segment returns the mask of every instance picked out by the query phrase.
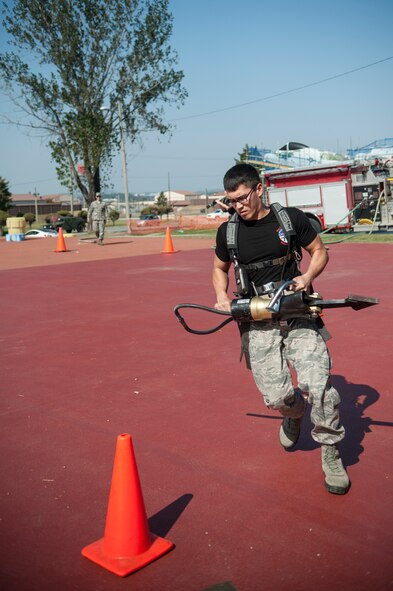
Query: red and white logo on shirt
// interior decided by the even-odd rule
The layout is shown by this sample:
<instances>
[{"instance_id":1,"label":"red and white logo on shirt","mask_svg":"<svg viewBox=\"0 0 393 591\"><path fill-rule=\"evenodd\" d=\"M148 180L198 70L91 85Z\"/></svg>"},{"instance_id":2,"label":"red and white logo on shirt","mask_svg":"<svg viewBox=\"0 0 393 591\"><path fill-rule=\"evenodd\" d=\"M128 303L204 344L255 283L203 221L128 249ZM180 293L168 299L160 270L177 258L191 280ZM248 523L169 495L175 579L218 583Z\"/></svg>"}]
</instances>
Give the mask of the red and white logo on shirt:
<instances>
[{"instance_id":1,"label":"red and white logo on shirt","mask_svg":"<svg viewBox=\"0 0 393 591\"><path fill-rule=\"evenodd\" d=\"M277 231L278 232L278 236L281 244L286 245L288 244L288 241L285 235L283 230L279 227Z\"/></svg>"}]
</instances>

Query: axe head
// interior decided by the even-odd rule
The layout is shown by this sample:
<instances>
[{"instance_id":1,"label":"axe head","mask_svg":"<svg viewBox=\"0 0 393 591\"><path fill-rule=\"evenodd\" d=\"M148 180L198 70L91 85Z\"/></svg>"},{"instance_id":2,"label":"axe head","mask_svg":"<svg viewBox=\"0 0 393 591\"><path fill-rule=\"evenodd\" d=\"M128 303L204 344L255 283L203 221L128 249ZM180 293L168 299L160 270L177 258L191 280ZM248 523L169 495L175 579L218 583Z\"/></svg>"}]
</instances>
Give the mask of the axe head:
<instances>
[{"instance_id":1,"label":"axe head","mask_svg":"<svg viewBox=\"0 0 393 591\"><path fill-rule=\"evenodd\" d=\"M321 308L331 308L350 307L355 311L359 310L375 305L379 303L379 299L360 295L349 294L347 298L334 300L314 299L306 295L304 298L304 300L307 304L317 306Z\"/></svg>"},{"instance_id":2,"label":"axe head","mask_svg":"<svg viewBox=\"0 0 393 591\"><path fill-rule=\"evenodd\" d=\"M355 310L359 310L371 306L375 305L379 303L379 299L360 295L349 294L346 300L348 302L348 306L352 307Z\"/></svg>"}]
</instances>

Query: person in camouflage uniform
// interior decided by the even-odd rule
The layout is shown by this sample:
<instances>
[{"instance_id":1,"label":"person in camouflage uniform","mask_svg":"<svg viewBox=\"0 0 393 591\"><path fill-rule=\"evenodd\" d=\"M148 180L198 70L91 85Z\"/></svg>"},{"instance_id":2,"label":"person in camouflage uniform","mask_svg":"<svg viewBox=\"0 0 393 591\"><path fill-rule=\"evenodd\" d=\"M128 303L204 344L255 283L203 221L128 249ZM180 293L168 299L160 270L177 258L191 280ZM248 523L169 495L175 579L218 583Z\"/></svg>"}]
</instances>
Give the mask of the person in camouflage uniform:
<instances>
[{"instance_id":1,"label":"person in camouflage uniform","mask_svg":"<svg viewBox=\"0 0 393 591\"><path fill-rule=\"evenodd\" d=\"M96 234L98 244L102 245L103 243L105 227L107 221L108 215L108 209L106 204L102 202L102 198L100 193L96 193L96 200L90 204L87 217L88 221L88 224Z\"/></svg>"},{"instance_id":2,"label":"person in camouflage uniform","mask_svg":"<svg viewBox=\"0 0 393 591\"><path fill-rule=\"evenodd\" d=\"M268 320L241 324L242 345L256 384L269 408L279 411L283 417L279 435L280 442L284 449L289 450L295 446L300 435L301 423L307 402L311 405L312 438L321 445L322 467L325 474L325 485L328 491L335 494L345 494L350 486L349 479L341 460L337 444L344 438L345 431L340 422L339 411L340 395L330 382L331 359L320 326L312 319L295 318L287 321ZM285 208L296 231L297 245L311 256L304 272L300 271L295 251L288 257L288 241L273 211L262 202L263 187L257 170L249 164L238 164L227 171L224 177L224 187L227 198L227 205L222 205L222 209L233 207L238 215L237 259L246 271L252 290L247 297L263 292L263 285L273 282L278 285L284 280L293 279L291 290L296 291L310 291L312 282L324 269L328 261L328 254L321 240L304 213L296 208ZM232 263L227 238L227 221L218 228L212 279L216 297L215 309L230 311L231 299L228 295L229 279L228 273ZM298 388L294 389L289 366L297 373Z\"/></svg>"}]
</instances>

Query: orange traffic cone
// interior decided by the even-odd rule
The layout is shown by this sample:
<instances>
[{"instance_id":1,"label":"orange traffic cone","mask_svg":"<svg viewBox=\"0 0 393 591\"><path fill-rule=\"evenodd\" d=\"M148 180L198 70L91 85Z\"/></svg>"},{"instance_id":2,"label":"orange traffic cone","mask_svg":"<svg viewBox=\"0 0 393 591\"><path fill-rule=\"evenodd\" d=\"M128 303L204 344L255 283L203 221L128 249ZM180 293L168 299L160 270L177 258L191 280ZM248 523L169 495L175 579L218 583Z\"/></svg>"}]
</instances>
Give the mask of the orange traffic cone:
<instances>
[{"instance_id":1,"label":"orange traffic cone","mask_svg":"<svg viewBox=\"0 0 393 591\"><path fill-rule=\"evenodd\" d=\"M59 228L59 229L56 248L55 252L67 252L67 248L66 247L62 228Z\"/></svg>"},{"instance_id":2,"label":"orange traffic cone","mask_svg":"<svg viewBox=\"0 0 393 591\"><path fill-rule=\"evenodd\" d=\"M164 246L164 250L160 252L166 254L172 253L179 252L175 250L174 249L171 236L170 228L168 226L166 229L166 236Z\"/></svg>"},{"instance_id":3,"label":"orange traffic cone","mask_svg":"<svg viewBox=\"0 0 393 591\"><path fill-rule=\"evenodd\" d=\"M110 571L120 576L125 576L145 566L158 558L173 548L174 544L168 540L154 535L149 532L145 508L130 434L122 434L118 436L109 498L104 537L83 548L82 555Z\"/></svg>"}]
</instances>

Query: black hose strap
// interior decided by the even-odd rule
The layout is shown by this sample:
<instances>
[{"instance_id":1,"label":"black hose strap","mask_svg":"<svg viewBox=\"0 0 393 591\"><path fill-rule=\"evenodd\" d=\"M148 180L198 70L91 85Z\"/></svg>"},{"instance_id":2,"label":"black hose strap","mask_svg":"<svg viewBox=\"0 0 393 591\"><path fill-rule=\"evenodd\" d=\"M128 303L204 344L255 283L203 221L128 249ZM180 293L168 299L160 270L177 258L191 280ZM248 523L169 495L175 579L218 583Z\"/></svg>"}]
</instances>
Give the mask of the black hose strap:
<instances>
[{"instance_id":1,"label":"black hose strap","mask_svg":"<svg viewBox=\"0 0 393 591\"><path fill-rule=\"evenodd\" d=\"M205 335L214 333L222 328L227 324L233 320L231 313L219 310L205 306L196 304L180 304L174 307L174 313L179 321L185 329L187 331L193 334L201 335ZM221 315L230 316L230 318L228 318L223 322L217 326L209 330L202 330L200 331L192 329L189 327L184 319L181 315L179 310L183 308L191 308L198 309Z\"/></svg>"}]
</instances>

